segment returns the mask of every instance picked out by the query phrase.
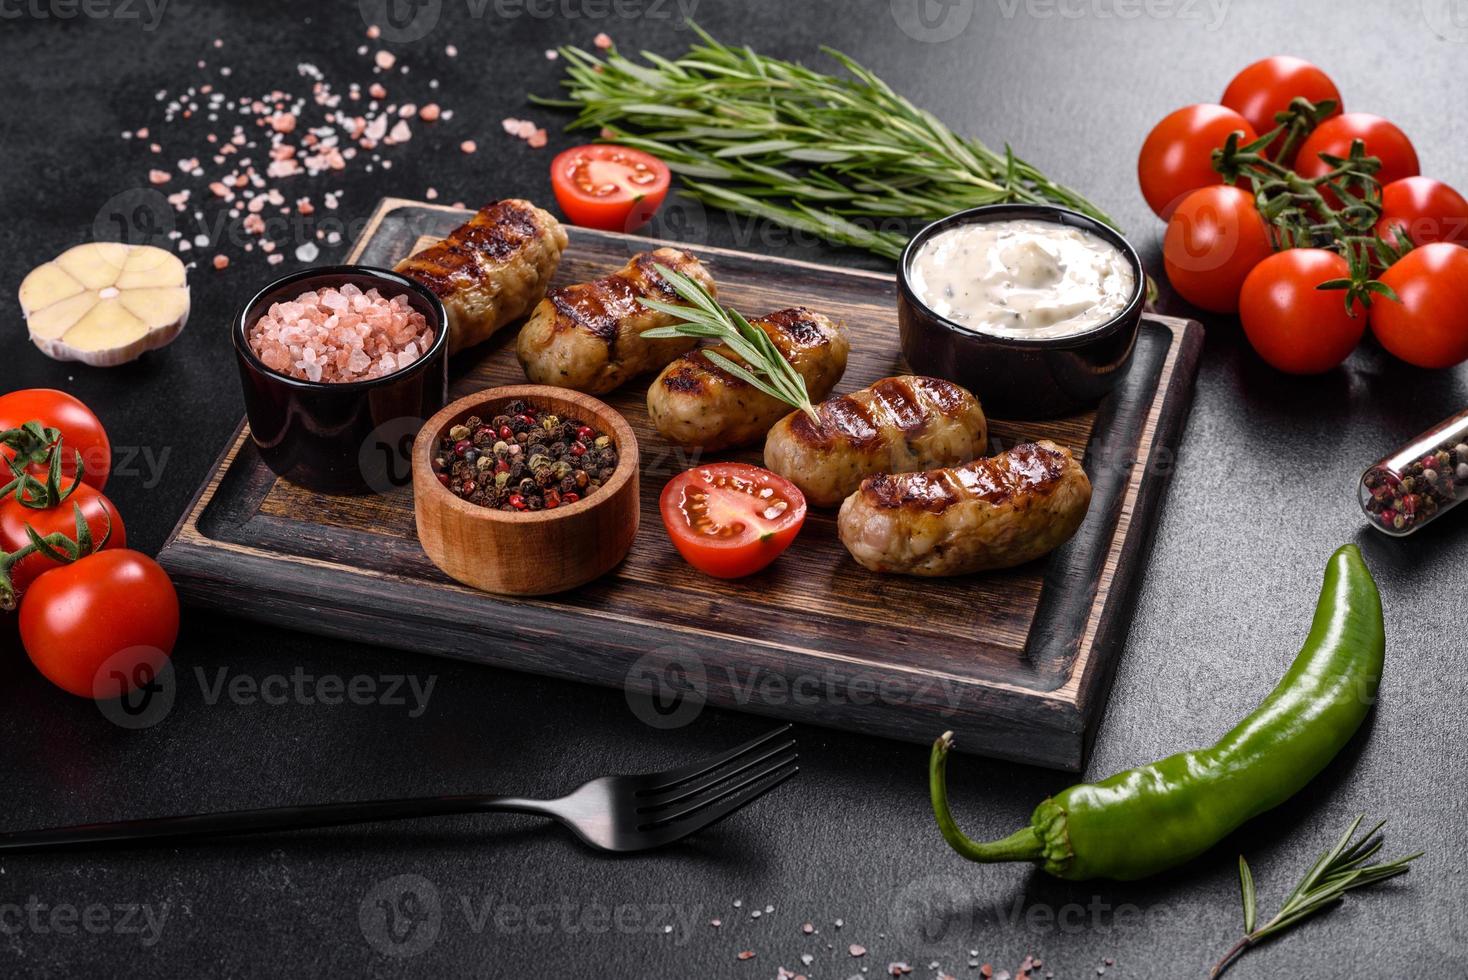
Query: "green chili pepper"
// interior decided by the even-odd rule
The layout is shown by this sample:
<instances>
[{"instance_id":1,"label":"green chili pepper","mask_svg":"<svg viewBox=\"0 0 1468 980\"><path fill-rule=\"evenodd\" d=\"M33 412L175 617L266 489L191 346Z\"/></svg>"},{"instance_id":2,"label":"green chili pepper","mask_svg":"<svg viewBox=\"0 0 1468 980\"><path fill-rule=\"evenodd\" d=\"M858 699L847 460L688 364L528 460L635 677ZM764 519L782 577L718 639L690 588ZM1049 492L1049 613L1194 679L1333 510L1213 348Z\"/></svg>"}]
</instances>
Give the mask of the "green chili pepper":
<instances>
[{"instance_id":1,"label":"green chili pepper","mask_svg":"<svg viewBox=\"0 0 1468 980\"><path fill-rule=\"evenodd\" d=\"M1027 827L1002 840L982 843L969 839L958 828L948 806L945 771L953 734L947 732L934 743L930 764L930 790L937 823L947 842L964 857L981 862L1034 860L1053 875L1074 881L1102 877L1131 881L1178 865L1204 852L1244 822L1284 802L1324 768L1356 732L1374 701L1384 662L1385 638L1379 593L1356 545L1339 548L1329 561L1309 636L1287 673L1261 705L1211 748L1181 753L1095 783L1075 785L1038 805Z\"/></svg>"}]
</instances>

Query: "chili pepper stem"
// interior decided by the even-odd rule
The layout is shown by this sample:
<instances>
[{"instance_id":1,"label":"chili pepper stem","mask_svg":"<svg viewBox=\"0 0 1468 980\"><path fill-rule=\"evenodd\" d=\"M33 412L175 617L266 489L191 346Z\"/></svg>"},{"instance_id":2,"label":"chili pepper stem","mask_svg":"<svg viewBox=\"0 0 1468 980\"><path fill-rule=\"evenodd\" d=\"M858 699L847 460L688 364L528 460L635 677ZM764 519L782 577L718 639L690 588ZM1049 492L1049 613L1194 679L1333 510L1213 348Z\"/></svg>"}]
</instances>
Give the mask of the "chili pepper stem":
<instances>
[{"instance_id":1,"label":"chili pepper stem","mask_svg":"<svg viewBox=\"0 0 1468 980\"><path fill-rule=\"evenodd\" d=\"M1040 860L1043 855L1043 846L1033 827L1027 826L1003 839L989 842L978 842L967 837L958 827L948 803L946 784L946 759L954 743L953 732L946 732L935 741L930 758L930 789L932 806L941 833L952 848L969 860L986 863Z\"/></svg>"}]
</instances>

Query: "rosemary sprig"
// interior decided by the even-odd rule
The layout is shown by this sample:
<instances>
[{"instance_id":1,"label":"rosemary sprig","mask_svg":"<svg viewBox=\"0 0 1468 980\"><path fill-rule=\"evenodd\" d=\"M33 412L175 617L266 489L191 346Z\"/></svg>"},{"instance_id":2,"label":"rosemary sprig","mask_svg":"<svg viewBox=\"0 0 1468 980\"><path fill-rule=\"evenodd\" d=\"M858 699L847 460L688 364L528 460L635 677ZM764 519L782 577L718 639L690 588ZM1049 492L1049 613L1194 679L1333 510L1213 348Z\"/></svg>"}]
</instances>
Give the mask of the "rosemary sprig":
<instances>
[{"instance_id":1,"label":"rosemary sprig","mask_svg":"<svg viewBox=\"0 0 1468 980\"><path fill-rule=\"evenodd\" d=\"M1364 816L1358 816L1335 846L1320 857L1288 896L1279 912L1271 919L1256 928L1257 902L1253 878L1247 862L1240 855L1239 868L1244 921L1244 936L1211 968L1210 979L1215 980L1240 956L1250 948L1277 936L1303 920L1338 903L1347 891L1372 885L1407 872L1409 863L1423 855L1419 852L1380 864L1365 864L1382 848L1383 840L1378 835L1386 821L1379 823L1358 840L1354 839Z\"/></svg>"},{"instance_id":2,"label":"rosemary sprig","mask_svg":"<svg viewBox=\"0 0 1468 980\"><path fill-rule=\"evenodd\" d=\"M689 306L673 304L647 299L638 300L643 306L679 318L680 322L642 332L641 337L653 339L684 337L714 339L727 346L743 360L743 366L711 349L704 349L703 355L718 367L772 397L804 412L819 426L820 420L811 401L803 378L781 354L768 334L754 326L738 311L720 305L699 282L659 263L653 267Z\"/></svg>"},{"instance_id":3,"label":"rosemary sprig","mask_svg":"<svg viewBox=\"0 0 1468 980\"><path fill-rule=\"evenodd\" d=\"M894 92L883 80L841 52L822 48L846 73L834 76L719 42L690 21L701 41L676 61L643 51L641 64L612 51L605 59L576 47L562 47L567 99L531 98L534 102L578 111L571 127L597 129L608 139L653 153L683 178L684 189L707 204L768 220L897 259L907 241L910 221L936 219L965 208L1000 202L1052 202L1078 210L1114 226L1115 222L1077 192L1049 178L1005 147L1003 154L955 133L933 115Z\"/></svg>"}]
</instances>

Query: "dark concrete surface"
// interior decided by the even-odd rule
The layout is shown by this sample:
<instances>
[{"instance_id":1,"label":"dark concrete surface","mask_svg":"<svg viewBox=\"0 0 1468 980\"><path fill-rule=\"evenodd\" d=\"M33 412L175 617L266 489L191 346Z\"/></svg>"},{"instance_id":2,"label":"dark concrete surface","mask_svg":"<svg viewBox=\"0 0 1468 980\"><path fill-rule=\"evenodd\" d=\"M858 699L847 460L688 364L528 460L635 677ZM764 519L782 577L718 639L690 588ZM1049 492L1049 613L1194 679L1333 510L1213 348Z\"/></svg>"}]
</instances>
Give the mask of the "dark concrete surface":
<instances>
[{"instance_id":1,"label":"dark concrete surface","mask_svg":"<svg viewBox=\"0 0 1468 980\"><path fill-rule=\"evenodd\" d=\"M1465 371L1414 372L1368 346L1330 376L1290 380L1261 367L1229 318L1215 318L1173 486L1089 774L1097 776L1215 738L1269 690L1304 634L1325 558L1338 543L1358 540L1382 587L1391 642L1380 704L1368 727L1307 791L1186 868L1143 884L1065 884L1017 866L971 867L947 850L928 814L923 748L804 728L799 780L689 845L630 860L598 856L528 819L492 817L338 830L215 845L0 859L0 973L10 976L369 975L595 977L773 977L780 965L819 978L880 975L893 960L970 977L969 953L1010 972L1031 953L1058 977L1198 978L1240 931L1235 855L1247 853L1268 911L1357 812L1390 818L1388 850L1426 849L1409 877L1365 894L1239 963L1232 977L1468 977L1468 916L1463 854L1468 798L1468 644L1464 624L1468 514L1447 517L1417 540L1389 541L1365 528L1352 496L1357 473L1392 446L1468 402ZM176 651L178 700L160 724L128 731L38 677L7 630L0 666L0 797L5 828L210 809L441 792L554 793L600 772L668 766L753 737L768 721L713 709L671 733L646 726L619 693L295 634L188 613ZM300 232L287 232L279 270L231 245L228 271L194 270L192 321L176 344L131 366L101 371L49 361L27 343L14 291L28 268L93 235L115 194L147 186L147 171L203 150L204 118L165 126L156 92L212 82L231 94L309 91L296 65L314 63L336 88L373 81L358 4L212 3L69 6L62 0L0 0L0 379L5 387L60 386L93 404L130 461L109 484L137 548L157 550L242 413L226 329L231 312L270 276L294 267ZM1414 138L1427 174L1468 185L1461 65L1468 33L1449 2L1044 3L1024 0L934 5L933 33L901 27L889 4L684 2L718 37L813 62L822 43L847 51L958 129L1016 149L1114 214L1156 270L1161 229L1135 187L1134 154L1151 124L1179 104L1215 100L1236 69L1264 54L1294 52L1326 67L1351 107L1389 115ZM381 195L422 196L431 185L445 202L522 195L548 203L548 154L569 144L562 114L526 105L525 92L554 92L560 68L541 52L606 31L624 46L675 55L689 42L673 3L442 3L426 37L387 45L412 71L392 78L393 98L440 102L456 115L384 154L394 165L298 182L299 194L342 190L337 222L361 222ZM1065 775L962 758L952 769L959 815L975 836L1007 834ZM322 705L292 692L279 705L215 690L221 677L273 687L299 673L313 678L405 675L431 691L426 703ZM669 217L684 237L877 269L883 262L712 213L690 223L690 210ZM499 131L505 116L532 117L551 132L550 148L535 152ZM143 125L164 145L160 156L119 135ZM418 930L389 936L379 901Z\"/></svg>"}]
</instances>

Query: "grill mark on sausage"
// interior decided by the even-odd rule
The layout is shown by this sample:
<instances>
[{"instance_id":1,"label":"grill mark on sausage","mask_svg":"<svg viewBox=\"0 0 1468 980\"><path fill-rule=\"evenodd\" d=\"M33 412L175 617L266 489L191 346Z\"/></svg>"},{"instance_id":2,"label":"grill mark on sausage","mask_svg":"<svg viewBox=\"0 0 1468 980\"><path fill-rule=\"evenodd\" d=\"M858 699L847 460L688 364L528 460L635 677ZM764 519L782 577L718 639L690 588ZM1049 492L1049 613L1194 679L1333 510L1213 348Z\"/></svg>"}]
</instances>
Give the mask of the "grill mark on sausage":
<instances>
[{"instance_id":1,"label":"grill mark on sausage","mask_svg":"<svg viewBox=\"0 0 1468 980\"><path fill-rule=\"evenodd\" d=\"M859 491L873 506L886 509L909 508L939 513L964 500L978 499L997 506L1021 495L1047 496L1059 484L1070 455L1052 444L1024 443L996 456L972 461L961 466L916 473L878 475L864 480Z\"/></svg>"},{"instance_id":2,"label":"grill mark on sausage","mask_svg":"<svg viewBox=\"0 0 1468 980\"><path fill-rule=\"evenodd\" d=\"M787 361L793 361L799 351L819 347L830 343L831 338L825 333L817 316L804 308L792 308L778 311L752 321L752 325L770 335L775 347ZM727 372L707 358L705 348L683 355L662 378L661 384L671 392L701 394L715 380L732 389L753 388L745 381ZM738 363L743 363L731 350L721 345L712 349Z\"/></svg>"},{"instance_id":3,"label":"grill mark on sausage","mask_svg":"<svg viewBox=\"0 0 1468 980\"><path fill-rule=\"evenodd\" d=\"M399 264L398 269L422 284L440 298L448 297L461 287L473 287L492 267L501 266L544 232L529 206L514 200L500 200L483 207L465 224L454 230L446 238Z\"/></svg>"},{"instance_id":4,"label":"grill mark on sausage","mask_svg":"<svg viewBox=\"0 0 1468 980\"><path fill-rule=\"evenodd\" d=\"M916 376L911 379L915 389L914 394L919 390L925 395L930 403L942 414L947 417L957 417L964 412L971 396L962 387L941 379L924 376Z\"/></svg>"},{"instance_id":5,"label":"grill mark on sausage","mask_svg":"<svg viewBox=\"0 0 1468 980\"><path fill-rule=\"evenodd\" d=\"M557 331L581 328L612 346L615 341L621 320L637 312L637 294L632 285L620 276L613 275L594 282L552 289L548 296L558 313L553 327Z\"/></svg>"}]
</instances>

